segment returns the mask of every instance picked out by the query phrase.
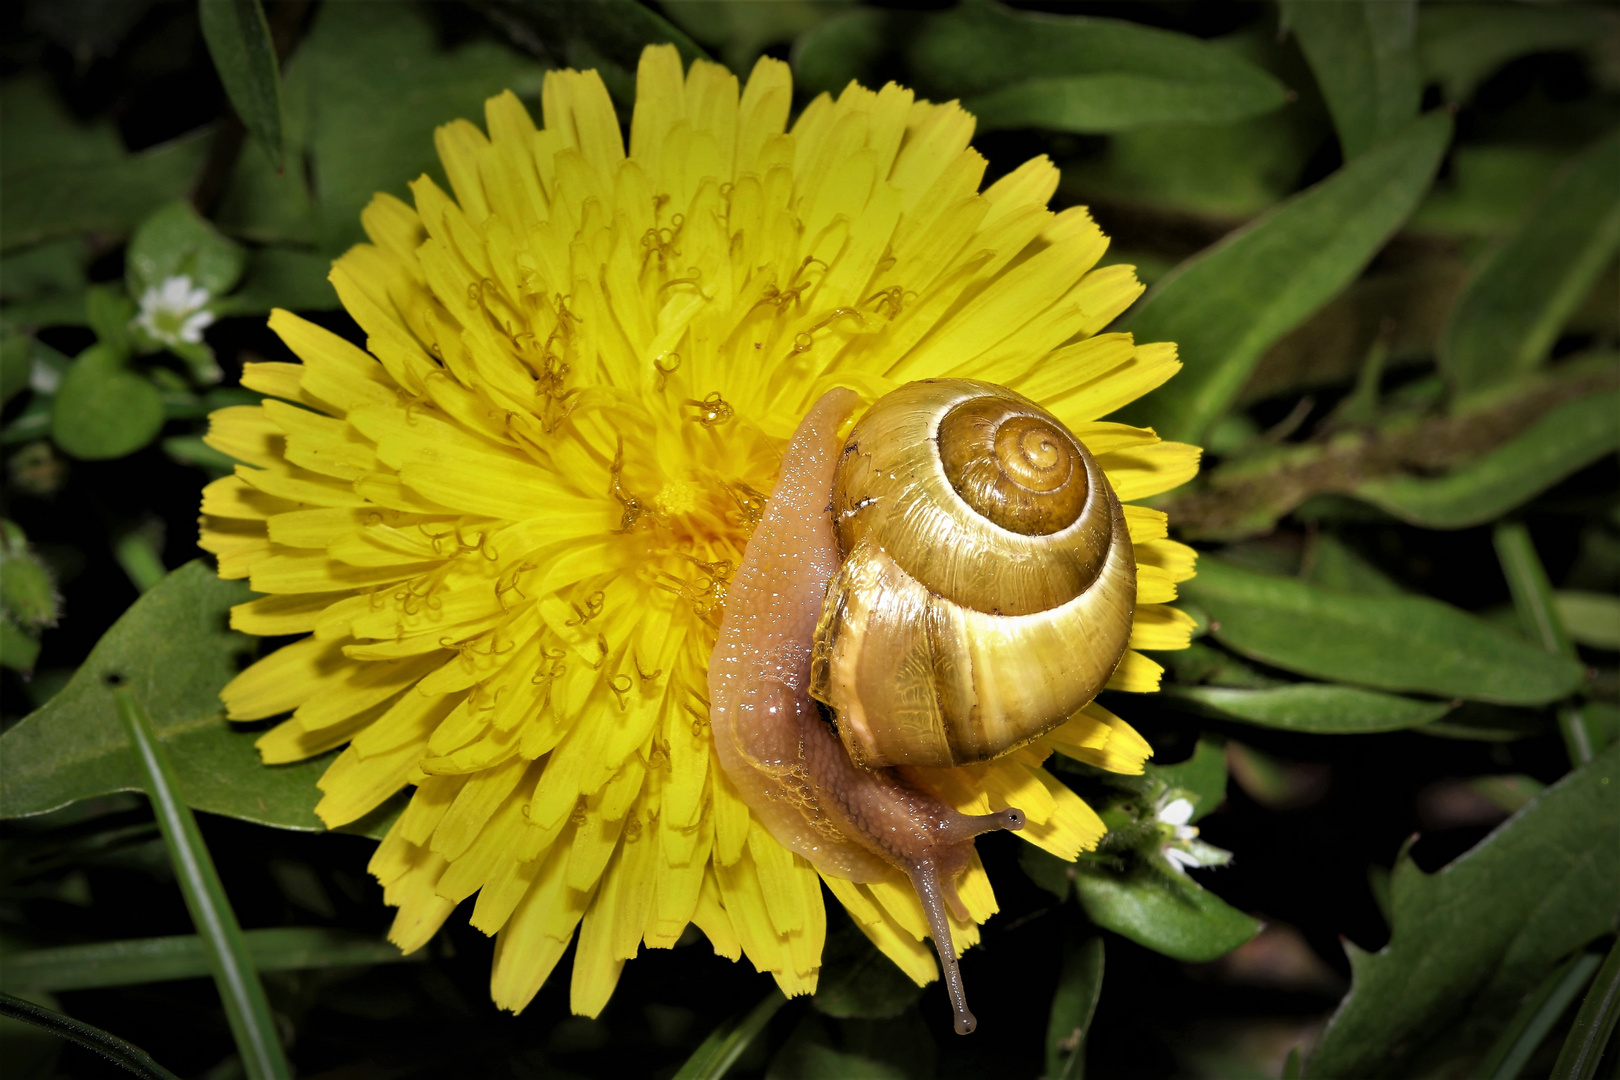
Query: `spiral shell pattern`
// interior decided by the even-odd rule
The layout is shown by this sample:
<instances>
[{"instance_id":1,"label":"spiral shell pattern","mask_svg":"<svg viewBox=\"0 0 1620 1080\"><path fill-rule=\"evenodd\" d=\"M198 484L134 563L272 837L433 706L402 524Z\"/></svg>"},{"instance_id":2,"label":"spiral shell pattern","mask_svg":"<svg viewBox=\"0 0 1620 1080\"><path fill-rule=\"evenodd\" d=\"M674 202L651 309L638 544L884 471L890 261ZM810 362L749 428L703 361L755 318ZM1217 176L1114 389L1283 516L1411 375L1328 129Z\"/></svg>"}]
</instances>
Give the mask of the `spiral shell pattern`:
<instances>
[{"instance_id":1,"label":"spiral shell pattern","mask_svg":"<svg viewBox=\"0 0 1620 1080\"><path fill-rule=\"evenodd\" d=\"M839 735L855 761L865 767L958 765L994 758L1058 726L1097 695L1125 653L1134 614L1136 573L1133 552L1118 500L1092 454L1058 420L1031 401L1006 388L978 381L942 379L910 383L880 399L856 424L847 441L834 483L833 508L844 562L829 587L815 636L811 693L836 714Z\"/></svg>"}]
</instances>

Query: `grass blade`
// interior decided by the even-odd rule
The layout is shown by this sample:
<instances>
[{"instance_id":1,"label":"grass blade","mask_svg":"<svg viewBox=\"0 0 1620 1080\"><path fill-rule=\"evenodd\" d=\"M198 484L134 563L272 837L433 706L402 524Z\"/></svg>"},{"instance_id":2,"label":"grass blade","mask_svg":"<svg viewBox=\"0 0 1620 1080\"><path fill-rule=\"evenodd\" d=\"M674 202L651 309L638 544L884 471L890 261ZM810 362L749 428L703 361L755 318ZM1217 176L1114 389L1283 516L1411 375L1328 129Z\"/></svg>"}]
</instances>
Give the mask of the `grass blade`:
<instances>
[{"instance_id":1,"label":"grass blade","mask_svg":"<svg viewBox=\"0 0 1620 1080\"><path fill-rule=\"evenodd\" d=\"M1550 582L1535 549L1527 528L1521 522L1500 522L1494 530L1493 541L1516 608L1527 632L1548 652L1575 659L1576 651L1558 615ZM1558 710L1558 723L1572 764L1578 766L1591 761L1594 755L1594 741L1580 709L1572 704L1564 704Z\"/></svg>"},{"instance_id":2,"label":"grass blade","mask_svg":"<svg viewBox=\"0 0 1620 1080\"><path fill-rule=\"evenodd\" d=\"M210 974L208 944L198 935L179 935L0 953L0 991L40 990L52 991L139 984L198 977ZM247 931L243 935L248 955L258 971L296 970L421 960L421 954L406 955L388 941L367 935L321 928L277 928Z\"/></svg>"},{"instance_id":3,"label":"grass blade","mask_svg":"<svg viewBox=\"0 0 1620 1080\"><path fill-rule=\"evenodd\" d=\"M156 1063L145 1051L105 1031L33 1003L0 992L0 1015L31 1024L101 1055L129 1072L146 1080L179 1080L174 1074Z\"/></svg>"},{"instance_id":4,"label":"grass blade","mask_svg":"<svg viewBox=\"0 0 1620 1080\"><path fill-rule=\"evenodd\" d=\"M1586 996L1550 1075L1552 1080L1590 1080L1595 1074L1620 1016L1620 939L1611 948Z\"/></svg>"},{"instance_id":5,"label":"grass blade","mask_svg":"<svg viewBox=\"0 0 1620 1080\"><path fill-rule=\"evenodd\" d=\"M235 917L191 810L181 798L166 753L153 734L145 710L126 688L116 690L117 708L144 772L147 790L192 920L207 947L209 963L247 1074L255 1080L290 1076L267 1002Z\"/></svg>"},{"instance_id":6,"label":"grass blade","mask_svg":"<svg viewBox=\"0 0 1620 1080\"><path fill-rule=\"evenodd\" d=\"M776 1013L786 1002L786 998L775 990L745 1014L730 1019L714 1030L680 1068L673 1080L716 1080L723 1077Z\"/></svg>"},{"instance_id":7,"label":"grass blade","mask_svg":"<svg viewBox=\"0 0 1620 1080\"><path fill-rule=\"evenodd\" d=\"M1528 1060L1580 991L1584 988L1601 961L1596 954L1582 952L1570 958L1550 975L1514 1016L1474 1074L1484 1080L1517 1080Z\"/></svg>"}]
</instances>

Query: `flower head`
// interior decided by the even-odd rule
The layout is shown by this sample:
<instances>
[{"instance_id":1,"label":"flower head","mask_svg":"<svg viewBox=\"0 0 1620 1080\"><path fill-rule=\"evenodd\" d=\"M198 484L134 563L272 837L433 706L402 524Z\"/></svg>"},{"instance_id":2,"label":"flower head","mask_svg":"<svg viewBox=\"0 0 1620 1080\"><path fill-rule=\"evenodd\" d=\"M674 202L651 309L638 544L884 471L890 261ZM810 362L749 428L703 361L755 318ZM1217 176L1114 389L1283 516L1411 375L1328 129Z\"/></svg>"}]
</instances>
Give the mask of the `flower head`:
<instances>
[{"instance_id":1,"label":"flower head","mask_svg":"<svg viewBox=\"0 0 1620 1080\"><path fill-rule=\"evenodd\" d=\"M141 296L134 325L154 341L170 347L202 343L202 331L215 321L215 314L206 307L212 298L208 289L195 285L187 274L167 277L159 284L148 287Z\"/></svg>"},{"instance_id":2,"label":"flower head","mask_svg":"<svg viewBox=\"0 0 1620 1080\"><path fill-rule=\"evenodd\" d=\"M249 364L242 382L270 397L213 414L209 442L244 463L204 492L202 542L226 577L246 577L262 596L233 610L233 626L253 634L308 635L260 660L222 691L231 718L293 714L258 742L266 762L286 762L346 746L324 775L318 813L332 827L360 818L409 785L415 792L370 863L398 914L391 938L407 951L426 943L458 903L476 894L471 923L497 938L491 993L503 1008L522 1009L579 932L571 985L575 1011L595 1015L639 946L671 947L692 922L723 956L746 956L791 994L814 990L825 926L822 881L754 819L715 761L707 725L706 668L732 577L797 420L825 388L846 385L870 401L908 380L954 374L1006 384L1045 404L1089 445L1126 503L1174 487L1196 472L1198 450L1099 418L1161 383L1178 369L1174 347L1099 332L1142 291L1129 266L1096 267L1108 243L1084 209L1049 212L1057 170L1040 157L980 191L986 161L969 147L974 119L955 104L930 105L895 85L816 98L790 127L787 65L763 58L746 82L705 61L684 72L673 47L643 53L627 153L609 95L594 71L547 74L542 129L510 92L487 102L485 130L458 120L435 135L451 193L424 176L413 184L414 206L379 194L362 215L370 240L337 260L330 279L367 338L366 350L281 310L270 323L303 363ZM1095 704L1052 733L994 762L929 774L939 797L972 814L1018 805L1029 818L1021 837L1069 859L1102 837L1100 819L1040 764L1054 750L1112 770L1138 773L1151 748L1127 724ZM1193 570L1193 552L1167 539L1163 513L1127 506L1140 581L1132 646L1110 686L1156 690L1161 668L1135 650L1185 647L1192 620L1164 605ZM898 880L824 883L869 936L920 983L936 976L917 898ZM953 927L965 948L997 905L977 859L958 885L973 920Z\"/></svg>"}]
</instances>

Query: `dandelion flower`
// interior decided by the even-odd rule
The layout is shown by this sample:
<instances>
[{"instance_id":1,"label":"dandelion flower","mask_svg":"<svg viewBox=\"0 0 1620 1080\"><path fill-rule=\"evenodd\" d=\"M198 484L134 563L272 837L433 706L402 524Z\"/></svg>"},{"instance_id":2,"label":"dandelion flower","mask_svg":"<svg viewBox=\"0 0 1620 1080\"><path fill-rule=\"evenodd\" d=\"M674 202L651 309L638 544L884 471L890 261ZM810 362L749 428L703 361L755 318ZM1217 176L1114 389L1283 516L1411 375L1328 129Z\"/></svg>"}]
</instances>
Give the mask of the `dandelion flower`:
<instances>
[{"instance_id":1,"label":"dandelion flower","mask_svg":"<svg viewBox=\"0 0 1620 1080\"><path fill-rule=\"evenodd\" d=\"M169 277L145 290L139 301L139 311L134 320L134 325L154 341L170 347L202 343L202 331L215 321L215 314L206 308L212 297L206 288L194 285L188 274Z\"/></svg>"},{"instance_id":2,"label":"dandelion flower","mask_svg":"<svg viewBox=\"0 0 1620 1080\"><path fill-rule=\"evenodd\" d=\"M344 748L323 776L318 814L331 827L357 820L408 786L415 790L370 863L397 915L390 938L408 952L425 944L459 903L476 894L471 924L497 938L491 992L500 1007L522 1010L578 933L571 988L574 1011L595 1016L640 946L670 948L694 923L723 957L746 956L791 995L814 991L825 929L823 883L875 943L920 984L937 976L918 901L904 879L860 885L819 876L754 820L716 763L707 727L706 672L726 593L797 420L827 387L848 386L869 401L909 380L950 374L1006 384L1046 405L1092 448L1125 503L1175 487L1197 471L1198 449L1099 418L1157 386L1178 369L1174 347L1099 332L1141 293L1131 267L1095 268L1108 243L1084 209L1047 210L1059 175L1043 156L980 191L986 161L968 146L975 120L954 103L934 105L895 85L816 98L789 128L789 68L762 58L743 87L726 69L656 46L643 53L627 153L610 97L595 72L551 71L543 84L543 129L510 92L486 103L486 131L460 120L435 133L451 193L424 176L412 185L415 206L379 194L362 214L369 239L336 261L330 280L368 340L365 350L282 310L269 323L303 363L250 363L242 381L268 398L213 414L209 442L243 464L204 491L201 541L227 578L247 578L260 597L233 609L233 626L258 635L307 635L258 661L221 692L235 721L293 714L258 741L267 764ZM1071 860L1105 832L1098 816L1040 765L1053 750L1114 771L1139 772L1151 748L1127 724L1094 704L1045 738L995 762L938 772L937 793L967 813L1022 807L1025 839ZM1166 604L1193 570L1193 551L1168 539L1162 512L1126 507L1140 578L1133 646L1109 685L1128 692L1156 690L1161 668L1136 650L1185 647L1192 621ZM953 927L964 949L997 904L976 859L958 887L974 921Z\"/></svg>"}]
</instances>

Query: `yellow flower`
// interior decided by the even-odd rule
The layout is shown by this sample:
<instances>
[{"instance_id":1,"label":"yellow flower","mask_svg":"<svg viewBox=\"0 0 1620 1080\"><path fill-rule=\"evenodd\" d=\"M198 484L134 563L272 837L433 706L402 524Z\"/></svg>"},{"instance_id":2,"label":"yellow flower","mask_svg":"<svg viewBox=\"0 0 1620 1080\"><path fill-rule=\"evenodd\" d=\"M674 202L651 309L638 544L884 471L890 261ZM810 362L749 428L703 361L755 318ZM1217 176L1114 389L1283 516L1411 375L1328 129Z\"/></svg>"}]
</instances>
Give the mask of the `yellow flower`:
<instances>
[{"instance_id":1,"label":"yellow flower","mask_svg":"<svg viewBox=\"0 0 1620 1080\"><path fill-rule=\"evenodd\" d=\"M1059 174L1043 156L979 192L986 161L968 146L975 120L955 104L930 105L895 85L816 98L788 130L789 68L762 58L747 82L703 61L684 73L673 47L643 53L627 157L612 103L594 71L547 74L542 130L510 92L487 102L487 134L463 120L439 128L435 139L454 197L424 176L412 185L416 207L379 194L362 214L369 238L335 263L330 280L367 338L367 350L282 310L269 323L302 362L248 364L242 382L269 398L212 415L209 443L244 463L204 491L201 545L264 596L233 609L233 626L259 635L308 635L258 661L221 692L235 721L293 713L258 742L266 763L290 762L348 744L322 778L319 814L330 827L357 820L409 784L415 793L370 863L398 914L390 938L408 952L426 943L458 903L476 894L472 925L497 937L491 994L514 1012L529 1003L578 930L572 1008L595 1016L640 946L671 948L693 922L722 956L746 956L791 995L815 989L825 925L821 880L755 822L716 764L706 722L706 671L726 590L798 418L828 386L851 386L869 401L910 379L953 374L1006 384L1045 404L1094 450L1123 502L1171 489L1195 473L1199 450L1100 419L1176 372L1175 346L1098 333L1141 293L1131 267L1095 268L1108 243L1084 209L1047 210ZM1021 837L1070 860L1102 837L1101 820L1040 764L1053 750L1117 772L1139 772L1151 748L1120 719L1093 705L1041 740L993 763L938 772L937 793L966 813L1019 806L1030 821ZM1126 507L1140 578L1133 648L1184 648L1192 620L1165 605L1193 572L1194 552L1168 539L1162 512ZM918 900L898 870L892 882L824 881L870 938L920 984L937 976ZM959 888L975 922L954 924L959 948L971 945L997 904L976 858ZM1132 649L1109 685L1130 692L1156 690L1161 668Z\"/></svg>"}]
</instances>

